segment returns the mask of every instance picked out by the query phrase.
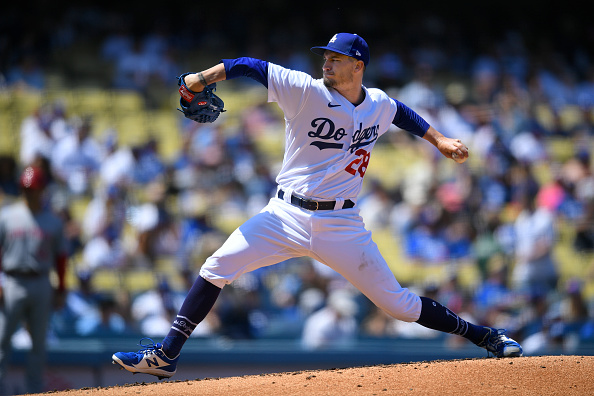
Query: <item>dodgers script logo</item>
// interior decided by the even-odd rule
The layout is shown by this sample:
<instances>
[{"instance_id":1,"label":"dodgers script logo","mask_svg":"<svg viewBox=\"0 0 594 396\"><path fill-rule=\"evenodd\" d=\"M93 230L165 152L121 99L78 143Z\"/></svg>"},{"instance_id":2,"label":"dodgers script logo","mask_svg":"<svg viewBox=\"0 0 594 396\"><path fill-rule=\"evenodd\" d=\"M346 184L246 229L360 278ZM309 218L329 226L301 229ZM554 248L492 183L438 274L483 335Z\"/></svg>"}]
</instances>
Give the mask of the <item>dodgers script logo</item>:
<instances>
[{"instance_id":1,"label":"dodgers script logo","mask_svg":"<svg viewBox=\"0 0 594 396\"><path fill-rule=\"evenodd\" d=\"M327 118L317 118L311 121L311 126L317 129L308 132L308 136L319 140L313 141L310 145L317 147L321 150L328 149L343 149L344 143L338 143L347 134L344 128L337 128L334 122ZM376 141L379 135L379 125L375 125L365 128L360 122L359 128L353 133L352 143L348 149L351 153L360 148L368 145Z\"/></svg>"},{"instance_id":2,"label":"dodgers script logo","mask_svg":"<svg viewBox=\"0 0 594 396\"><path fill-rule=\"evenodd\" d=\"M339 141L347 134L343 127L337 129L333 121L327 118L317 118L312 121L311 126L318 129L308 132L308 136L319 139ZM344 145L341 143L336 143L320 141L315 141L309 144L315 146L321 150L328 149L342 149Z\"/></svg>"},{"instance_id":3,"label":"dodgers script logo","mask_svg":"<svg viewBox=\"0 0 594 396\"><path fill-rule=\"evenodd\" d=\"M364 128L360 122L359 129L354 132L353 136L352 143L349 148L351 153L360 148L369 145L377 140L379 136L379 125L374 125L370 127Z\"/></svg>"},{"instance_id":4,"label":"dodgers script logo","mask_svg":"<svg viewBox=\"0 0 594 396\"><path fill-rule=\"evenodd\" d=\"M176 318L173 324L176 329L183 332L184 333L190 335L193 330L195 328L185 321L186 320Z\"/></svg>"}]
</instances>

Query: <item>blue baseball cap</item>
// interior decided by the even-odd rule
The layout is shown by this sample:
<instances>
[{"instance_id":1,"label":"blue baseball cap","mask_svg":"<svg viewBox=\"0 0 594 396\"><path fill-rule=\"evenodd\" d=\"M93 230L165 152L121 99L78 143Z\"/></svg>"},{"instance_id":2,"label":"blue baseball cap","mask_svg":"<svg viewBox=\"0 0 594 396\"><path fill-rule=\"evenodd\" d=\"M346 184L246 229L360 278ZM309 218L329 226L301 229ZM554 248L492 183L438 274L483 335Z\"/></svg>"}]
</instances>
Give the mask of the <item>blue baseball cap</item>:
<instances>
[{"instance_id":1,"label":"blue baseball cap","mask_svg":"<svg viewBox=\"0 0 594 396\"><path fill-rule=\"evenodd\" d=\"M364 39L356 34L346 33L337 33L332 37L327 46L320 46L312 47L311 51L319 55L323 55L326 50L332 51L349 56L364 62L365 66L367 66L370 58L368 45Z\"/></svg>"}]
</instances>

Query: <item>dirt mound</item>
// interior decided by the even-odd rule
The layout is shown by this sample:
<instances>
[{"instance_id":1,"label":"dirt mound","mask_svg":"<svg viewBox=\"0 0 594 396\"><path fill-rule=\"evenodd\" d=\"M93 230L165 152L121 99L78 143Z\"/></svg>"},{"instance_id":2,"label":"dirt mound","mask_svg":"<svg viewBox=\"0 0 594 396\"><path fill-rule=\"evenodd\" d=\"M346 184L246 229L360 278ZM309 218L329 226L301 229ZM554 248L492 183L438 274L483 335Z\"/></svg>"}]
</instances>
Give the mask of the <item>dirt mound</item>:
<instances>
[{"instance_id":1,"label":"dirt mound","mask_svg":"<svg viewBox=\"0 0 594 396\"><path fill-rule=\"evenodd\" d=\"M166 380L158 383L133 383L123 386L62 391L48 393L61 396L142 395L217 395L249 396L308 395L420 395L458 395L462 394L485 395L513 394L518 395L594 395L594 383L592 376L594 369L594 356L543 356L539 357L505 358L501 359L490 358L443 361L434 361L365 367L279 373L223 378L206 378L201 380L185 381Z\"/></svg>"}]
</instances>

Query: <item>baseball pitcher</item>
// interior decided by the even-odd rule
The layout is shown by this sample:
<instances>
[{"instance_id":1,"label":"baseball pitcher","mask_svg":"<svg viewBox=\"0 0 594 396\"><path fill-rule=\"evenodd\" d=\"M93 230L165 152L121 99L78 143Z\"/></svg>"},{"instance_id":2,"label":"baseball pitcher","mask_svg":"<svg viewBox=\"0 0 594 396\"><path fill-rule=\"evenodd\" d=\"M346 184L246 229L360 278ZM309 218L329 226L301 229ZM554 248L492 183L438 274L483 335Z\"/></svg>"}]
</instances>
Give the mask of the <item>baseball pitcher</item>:
<instances>
[{"instance_id":1,"label":"baseball pitcher","mask_svg":"<svg viewBox=\"0 0 594 396\"><path fill-rule=\"evenodd\" d=\"M308 256L327 265L341 274L379 307L396 319L418 323L429 328L462 336L498 357L522 356L522 347L505 335L505 331L469 323L436 301L417 295L400 285L386 263L359 215L357 200L375 143L393 124L431 143L446 157L462 163L468 158L468 149L460 140L443 136L410 108L378 89L364 87L362 83L364 72L370 61L369 48L364 39L356 34L340 33L334 35L326 46L313 47L311 51L323 57L323 79L315 79L305 73L288 69L273 63L251 58L225 59L213 67L199 73L182 75L179 79L180 105L185 116L198 122L213 122L219 115L225 105L214 93L216 83L239 77L250 77L267 88L269 102L276 102L283 111L286 125L284 161L277 177L278 191L263 210L234 231L220 249L207 259L173 323L169 333L161 343L142 343L140 352L116 352L112 360L128 371L151 374L160 378L171 377L175 372L182 347L196 326L212 308L222 288L244 273L295 257Z\"/></svg>"}]
</instances>

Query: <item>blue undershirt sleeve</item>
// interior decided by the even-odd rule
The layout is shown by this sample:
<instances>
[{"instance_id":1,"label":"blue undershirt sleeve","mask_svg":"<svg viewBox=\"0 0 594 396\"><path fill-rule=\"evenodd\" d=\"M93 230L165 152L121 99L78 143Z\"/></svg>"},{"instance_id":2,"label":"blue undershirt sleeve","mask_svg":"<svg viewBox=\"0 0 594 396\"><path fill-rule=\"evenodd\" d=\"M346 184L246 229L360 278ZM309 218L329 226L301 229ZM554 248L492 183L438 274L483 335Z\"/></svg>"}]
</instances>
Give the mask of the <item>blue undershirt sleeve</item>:
<instances>
[{"instance_id":1,"label":"blue undershirt sleeve","mask_svg":"<svg viewBox=\"0 0 594 396\"><path fill-rule=\"evenodd\" d=\"M268 74L268 62L248 57L241 57L236 59L225 59L221 60L225 67L226 77L227 80L243 76L248 77L260 83L268 89L268 82L267 78Z\"/></svg>"},{"instance_id":2,"label":"blue undershirt sleeve","mask_svg":"<svg viewBox=\"0 0 594 396\"><path fill-rule=\"evenodd\" d=\"M423 137L430 125L418 114L407 106L397 100L393 99L397 105L397 111L394 119L392 123L398 127L420 137Z\"/></svg>"}]
</instances>

